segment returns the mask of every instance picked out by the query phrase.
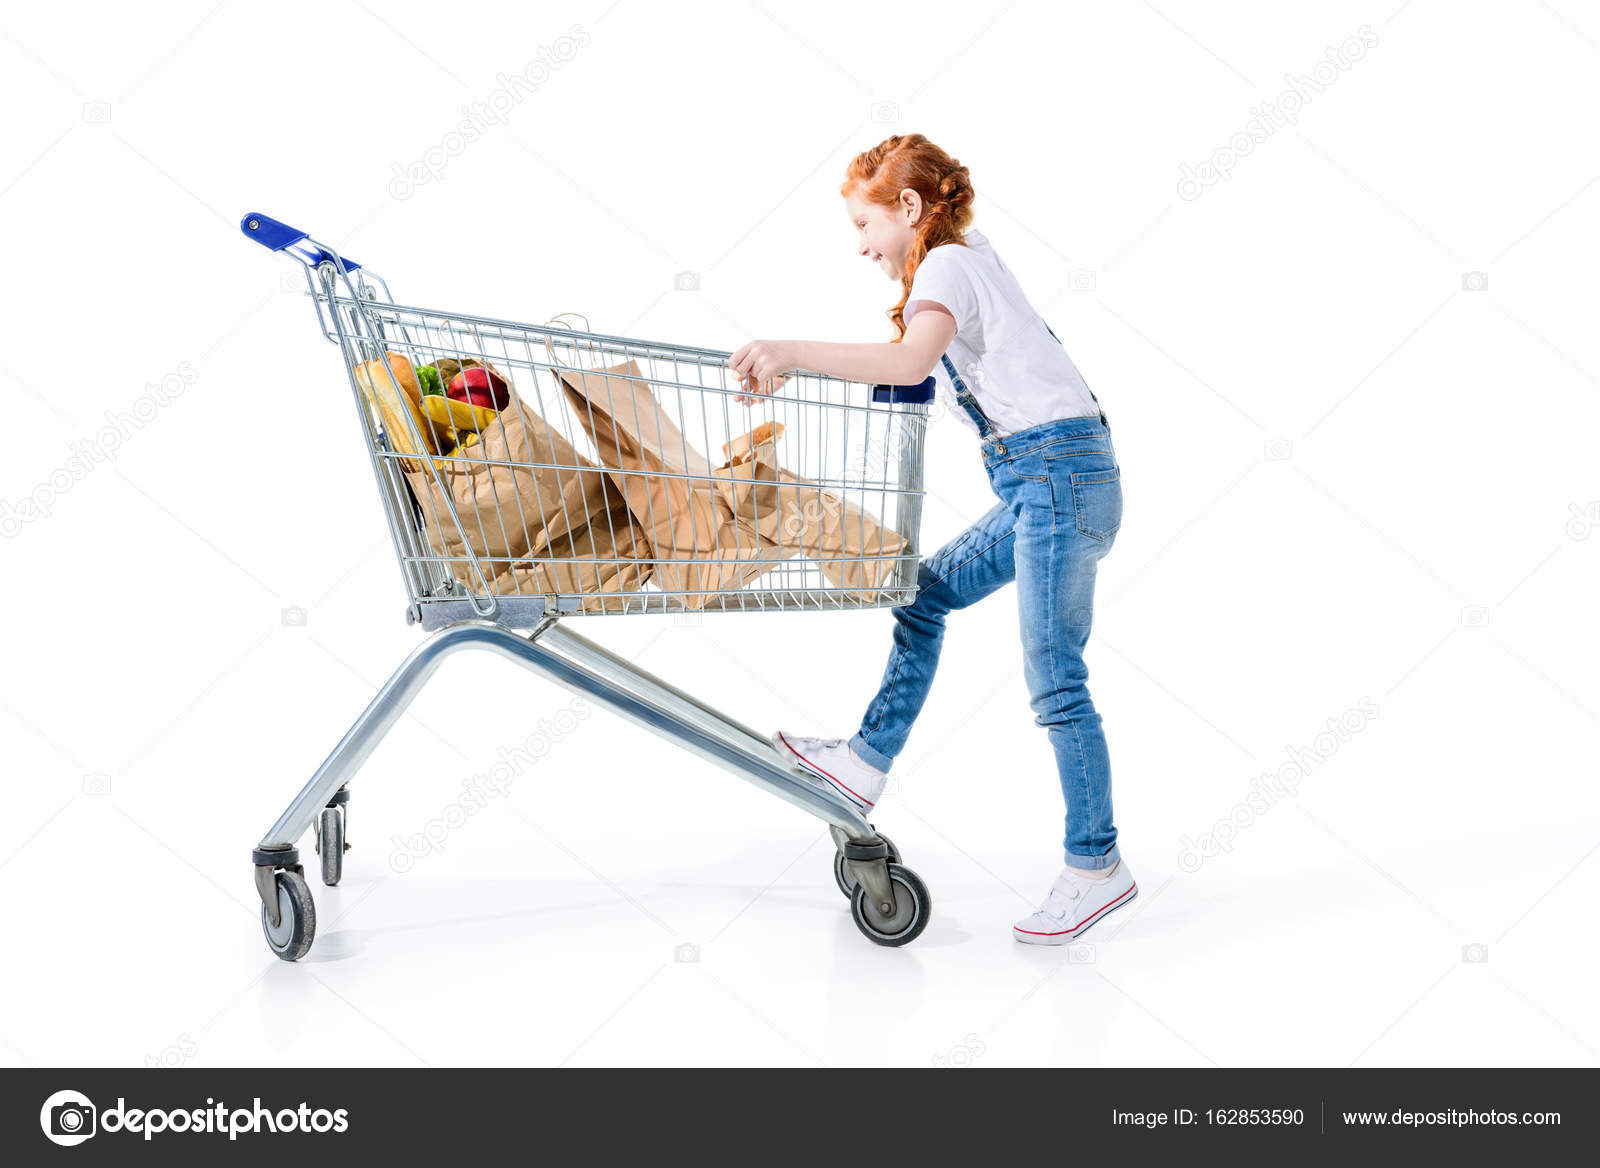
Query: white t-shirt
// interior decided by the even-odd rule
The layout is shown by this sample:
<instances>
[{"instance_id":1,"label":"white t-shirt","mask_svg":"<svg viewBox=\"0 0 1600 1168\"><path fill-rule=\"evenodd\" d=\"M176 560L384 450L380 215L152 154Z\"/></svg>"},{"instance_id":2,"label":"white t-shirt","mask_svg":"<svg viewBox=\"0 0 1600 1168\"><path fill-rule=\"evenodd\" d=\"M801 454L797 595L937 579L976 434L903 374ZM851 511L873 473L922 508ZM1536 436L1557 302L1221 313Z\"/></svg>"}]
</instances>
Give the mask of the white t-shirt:
<instances>
[{"instance_id":1,"label":"white t-shirt","mask_svg":"<svg viewBox=\"0 0 1600 1168\"><path fill-rule=\"evenodd\" d=\"M946 354L1001 439L1027 428L1063 418L1098 415L1100 411L1080 373L1026 297L1012 271L999 259L984 234L970 228L964 235L967 246L949 243L933 248L916 269L905 312L907 325L914 316L918 300L934 301L948 309L958 328ZM935 368L936 385L949 409L976 433L978 428L957 401L942 360Z\"/></svg>"}]
</instances>

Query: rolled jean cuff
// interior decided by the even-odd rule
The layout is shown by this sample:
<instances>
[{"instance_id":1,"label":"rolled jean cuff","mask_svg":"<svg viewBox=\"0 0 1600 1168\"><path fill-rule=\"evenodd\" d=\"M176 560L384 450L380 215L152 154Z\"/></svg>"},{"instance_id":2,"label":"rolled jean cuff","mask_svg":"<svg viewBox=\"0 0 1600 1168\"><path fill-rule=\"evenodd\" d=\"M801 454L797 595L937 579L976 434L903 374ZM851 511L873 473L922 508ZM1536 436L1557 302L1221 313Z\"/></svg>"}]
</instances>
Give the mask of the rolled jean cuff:
<instances>
[{"instance_id":1,"label":"rolled jean cuff","mask_svg":"<svg viewBox=\"0 0 1600 1168\"><path fill-rule=\"evenodd\" d=\"M1118 846L1114 844L1109 851L1097 856L1075 854L1069 851L1065 855L1065 862L1068 867L1091 871L1100 871L1114 866L1120 859L1120 854Z\"/></svg>"},{"instance_id":2,"label":"rolled jean cuff","mask_svg":"<svg viewBox=\"0 0 1600 1168\"><path fill-rule=\"evenodd\" d=\"M887 773L892 765L893 759L885 755L868 745L859 732L848 741L850 748L860 760L882 772Z\"/></svg>"}]
</instances>

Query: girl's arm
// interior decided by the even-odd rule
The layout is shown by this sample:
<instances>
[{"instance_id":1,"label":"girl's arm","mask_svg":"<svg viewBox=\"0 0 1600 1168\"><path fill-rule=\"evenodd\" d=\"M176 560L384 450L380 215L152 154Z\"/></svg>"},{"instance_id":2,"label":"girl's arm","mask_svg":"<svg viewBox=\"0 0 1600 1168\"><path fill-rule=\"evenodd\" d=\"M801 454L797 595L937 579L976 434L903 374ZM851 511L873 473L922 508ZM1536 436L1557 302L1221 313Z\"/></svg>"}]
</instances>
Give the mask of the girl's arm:
<instances>
[{"instance_id":1,"label":"girl's arm","mask_svg":"<svg viewBox=\"0 0 1600 1168\"><path fill-rule=\"evenodd\" d=\"M919 306L933 311L919 311L913 316L900 343L840 343L800 340L754 340L729 355L728 364L749 393L767 393L787 373L802 368L848 380L876 384L915 384L927 378L957 332L956 322L943 306L931 301L920 301Z\"/></svg>"}]
</instances>

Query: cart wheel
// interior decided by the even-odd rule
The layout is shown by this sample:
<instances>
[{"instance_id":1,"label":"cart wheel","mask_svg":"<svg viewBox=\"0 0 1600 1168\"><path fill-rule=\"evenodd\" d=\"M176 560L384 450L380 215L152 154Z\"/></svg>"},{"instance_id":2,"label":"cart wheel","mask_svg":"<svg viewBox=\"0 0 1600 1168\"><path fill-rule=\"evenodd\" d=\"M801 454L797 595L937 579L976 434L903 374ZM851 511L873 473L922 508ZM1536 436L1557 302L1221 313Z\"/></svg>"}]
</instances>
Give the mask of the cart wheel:
<instances>
[{"instance_id":1,"label":"cart wheel","mask_svg":"<svg viewBox=\"0 0 1600 1168\"><path fill-rule=\"evenodd\" d=\"M852 900L852 915L857 926L866 937L878 944L886 946L902 946L915 939L925 929L931 914L931 895L922 881L914 872L897 864L889 864L888 872L895 899L893 910L885 914L879 905L870 903L866 889L858 885Z\"/></svg>"},{"instance_id":2,"label":"cart wheel","mask_svg":"<svg viewBox=\"0 0 1600 1168\"><path fill-rule=\"evenodd\" d=\"M317 835L317 849L320 856L322 882L328 886L337 886L341 880L344 853L347 847L344 837L344 808L337 806L323 808Z\"/></svg>"},{"instance_id":3,"label":"cart wheel","mask_svg":"<svg viewBox=\"0 0 1600 1168\"><path fill-rule=\"evenodd\" d=\"M307 882L299 872L281 869L275 875L280 922L276 929L271 925L264 905L261 911L263 931L269 946L280 959L293 962L304 956L310 949L315 936L316 918L314 902Z\"/></svg>"},{"instance_id":4,"label":"cart wheel","mask_svg":"<svg viewBox=\"0 0 1600 1168\"><path fill-rule=\"evenodd\" d=\"M836 851L834 862L834 873L837 885L847 899L853 898L857 884L856 880L842 852ZM891 863L900 863L901 857L896 847L890 838L882 833L878 833L880 839L887 845L889 852L887 859Z\"/></svg>"}]
</instances>

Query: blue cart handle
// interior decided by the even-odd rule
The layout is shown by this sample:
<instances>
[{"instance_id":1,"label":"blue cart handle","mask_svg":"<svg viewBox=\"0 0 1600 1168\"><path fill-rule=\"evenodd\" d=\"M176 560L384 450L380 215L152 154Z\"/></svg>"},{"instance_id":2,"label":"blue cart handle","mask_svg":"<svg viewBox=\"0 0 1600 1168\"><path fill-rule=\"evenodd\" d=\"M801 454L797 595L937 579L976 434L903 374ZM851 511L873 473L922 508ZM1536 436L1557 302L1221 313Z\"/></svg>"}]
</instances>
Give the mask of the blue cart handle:
<instances>
[{"instance_id":1,"label":"blue cart handle","mask_svg":"<svg viewBox=\"0 0 1600 1168\"><path fill-rule=\"evenodd\" d=\"M314 245L303 247L295 246L308 238L308 234L262 214L249 212L241 221L241 230L245 236L276 252L285 250L314 267L325 261L333 262L336 268L342 265L345 271L353 271L361 267L359 263Z\"/></svg>"},{"instance_id":2,"label":"blue cart handle","mask_svg":"<svg viewBox=\"0 0 1600 1168\"><path fill-rule=\"evenodd\" d=\"M916 385L874 385L872 392L872 400L876 403L894 402L899 403L926 404L932 401L935 395L935 378L931 375Z\"/></svg>"}]
</instances>

